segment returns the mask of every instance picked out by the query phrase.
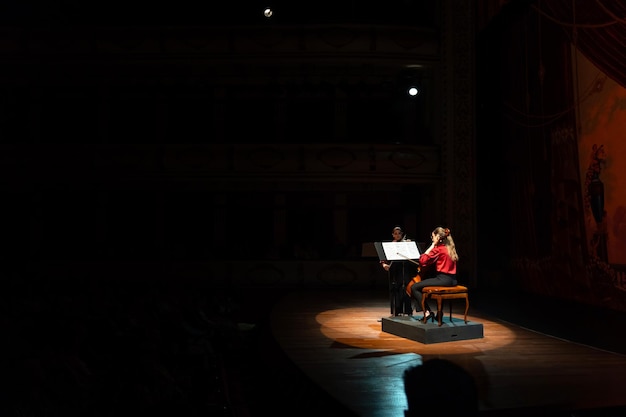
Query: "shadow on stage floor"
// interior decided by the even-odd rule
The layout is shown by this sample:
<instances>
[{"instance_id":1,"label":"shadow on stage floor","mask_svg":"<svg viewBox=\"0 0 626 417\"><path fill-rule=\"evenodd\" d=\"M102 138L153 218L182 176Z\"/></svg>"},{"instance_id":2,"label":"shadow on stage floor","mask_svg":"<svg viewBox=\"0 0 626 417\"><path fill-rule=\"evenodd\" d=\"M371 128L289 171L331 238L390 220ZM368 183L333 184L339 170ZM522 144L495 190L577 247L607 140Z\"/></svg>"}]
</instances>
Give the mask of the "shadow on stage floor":
<instances>
[{"instance_id":1,"label":"shadow on stage floor","mask_svg":"<svg viewBox=\"0 0 626 417\"><path fill-rule=\"evenodd\" d=\"M492 316L506 323L557 338L598 349L625 355L626 348L618 334L626 318L626 314L618 312L593 310L594 314L589 314L589 308L574 302L527 295L519 293L512 297L510 293L500 293L496 291L473 291L470 300L470 313L475 311ZM310 374L301 371L302 367L293 363L293 357L274 350L271 354L276 360L273 365L265 370L257 369L259 375L268 372L265 376L270 382L270 390L277 389L315 408L317 412L332 416L339 415L346 417L359 416L352 408L345 406L345 399L341 401L329 394L322 380L314 384ZM496 417L516 417L531 413L536 417L626 417L626 407L600 406L588 409L564 410L553 410L546 408L529 406L516 409L490 410L482 411L480 415ZM267 337L268 345L281 349L280 344L275 344L272 337L263 332L265 326L273 326L270 320L264 325L259 323L259 337ZM260 397L264 395L259 392L256 407L251 403L253 414L257 411L269 411ZM314 310L314 306L309 305L305 308ZM277 301L281 296L274 294Z\"/></svg>"}]
</instances>

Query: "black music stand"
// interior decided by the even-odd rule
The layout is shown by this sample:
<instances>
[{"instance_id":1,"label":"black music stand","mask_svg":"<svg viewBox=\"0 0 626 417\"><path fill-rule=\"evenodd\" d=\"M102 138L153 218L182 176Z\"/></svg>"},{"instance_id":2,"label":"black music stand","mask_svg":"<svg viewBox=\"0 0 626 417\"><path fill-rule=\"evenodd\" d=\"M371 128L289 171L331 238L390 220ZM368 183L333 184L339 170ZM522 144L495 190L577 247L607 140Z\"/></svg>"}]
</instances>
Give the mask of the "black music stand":
<instances>
[{"instance_id":1,"label":"black music stand","mask_svg":"<svg viewBox=\"0 0 626 417\"><path fill-rule=\"evenodd\" d=\"M391 264L388 274L390 297L390 308L392 316L398 316L404 314L412 314L411 298L406 293L406 287L417 273L417 268L410 268L407 261L419 259L420 253L416 243L412 241L402 241L398 242L373 242L380 261L387 261ZM415 273L410 272L415 269Z\"/></svg>"}]
</instances>

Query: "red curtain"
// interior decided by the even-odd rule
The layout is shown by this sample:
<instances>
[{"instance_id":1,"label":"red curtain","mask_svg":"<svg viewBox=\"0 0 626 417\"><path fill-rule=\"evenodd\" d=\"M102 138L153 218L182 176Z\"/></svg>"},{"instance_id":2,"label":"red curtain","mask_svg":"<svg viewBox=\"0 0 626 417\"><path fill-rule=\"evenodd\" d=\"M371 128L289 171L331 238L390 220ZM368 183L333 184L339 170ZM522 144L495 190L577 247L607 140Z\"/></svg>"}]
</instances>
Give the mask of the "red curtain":
<instances>
[{"instance_id":1,"label":"red curtain","mask_svg":"<svg viewBox=\"0 0 626 417\"><path fill-rule=\"evenodd\" d=\"M534 7L542 16L555 24L560 25L569 36L571 41L584 56L607 75L621 85L626 88L626 0L538 0Z\"/></svg>"}]
</instances>

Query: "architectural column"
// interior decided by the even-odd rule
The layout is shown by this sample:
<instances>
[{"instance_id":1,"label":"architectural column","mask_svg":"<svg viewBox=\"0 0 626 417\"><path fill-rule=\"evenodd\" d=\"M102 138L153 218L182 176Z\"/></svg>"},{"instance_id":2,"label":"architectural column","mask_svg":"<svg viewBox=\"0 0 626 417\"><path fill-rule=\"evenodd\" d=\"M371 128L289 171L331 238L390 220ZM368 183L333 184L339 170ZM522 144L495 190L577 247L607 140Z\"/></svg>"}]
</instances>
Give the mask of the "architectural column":
<instances>
[{"instance_id":1,"label":"architectural column","mask_svg":"<svg viewBox=\"0 0 626 417\"><path fill-rule=\"evenodd\" d=\"M443 26L442 53L443 64L441 89L443 101L442 107L444 116L442 122L442 169L444 181L442 185L444 203L445 221L452 230L455 241L463 257L463 261L460 274L467 275L468 281L464 282L471 286L477 284L476 235L476 186L475 163L475 27L474 2L470 0L447 0L442 3ZM459 202L453 206L447 203Z\"/></svg>"}]
</instances>

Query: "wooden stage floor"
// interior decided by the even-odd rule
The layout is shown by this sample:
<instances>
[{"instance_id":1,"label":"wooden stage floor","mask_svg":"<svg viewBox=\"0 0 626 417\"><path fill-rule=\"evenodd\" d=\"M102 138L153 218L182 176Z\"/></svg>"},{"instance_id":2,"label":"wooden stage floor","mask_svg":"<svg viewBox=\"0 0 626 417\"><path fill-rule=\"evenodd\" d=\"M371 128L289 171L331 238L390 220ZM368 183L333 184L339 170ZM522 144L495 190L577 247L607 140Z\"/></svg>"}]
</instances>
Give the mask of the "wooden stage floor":
<instances>
[{"instance_id":1,"label":"wooden stage floor","mask_svg":"<svg viewBox=\"0 0 626 417\"><path fill-rule=\"evenodd\" d=\"M563 312L555 311L539 313L541 304L528 303L533 309L516 324L508 320L524 312L512 302L471 293L468 320L483 324L484 334L482 338L425 344L382 331L381 319L390 315L385 291L310 290L287 293L274 303L269 318L272 335L287 357L311 380L356 416L364 417L403 416L406 405L401 376L406 368L431 358L446 358L466 368L475 378L479 386L481 415L490 416L626 416L626 354L580 341L586 338L602 341L620 339L625 326L609 326L611 320L590 317L588 322L579 319L585 316L586 310ZM464 303L453 303L453 317L459 317ZM523 320L533 321L541 331L525 326ZM568 340L562 335L565 328L574 335ZM549 320L555 330L550 334L547 330Z\"/></svg>"}]
</instances>

